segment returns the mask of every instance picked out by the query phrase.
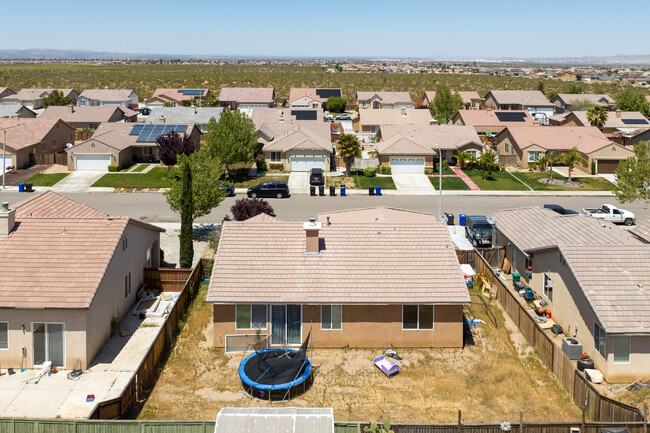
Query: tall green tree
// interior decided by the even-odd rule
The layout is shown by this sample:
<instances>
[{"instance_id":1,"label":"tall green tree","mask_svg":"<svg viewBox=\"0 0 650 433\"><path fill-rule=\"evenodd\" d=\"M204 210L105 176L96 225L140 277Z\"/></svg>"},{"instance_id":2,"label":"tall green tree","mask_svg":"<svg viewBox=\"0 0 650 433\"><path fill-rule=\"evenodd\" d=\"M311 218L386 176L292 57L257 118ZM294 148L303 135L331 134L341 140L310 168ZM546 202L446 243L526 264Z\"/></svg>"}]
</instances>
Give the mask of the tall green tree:
<instances>
[{"instance_id":1,"label":"tall green tree","mask_svg":"<svg viewBox=\"0 0 650 433\"><path fill-rule=\"evenodd\" d=\"M65 97L61 91L57 90L53 90L48 96L43 99L44 105L45 107L54 106L66 106L71 104L73 98Z\"/></svg>"},{"instance_id":2,"label":"tall green tree","mask_svg":"<svg viewBox=\"0 0 650 433\"><path fill-rule=\"evenodd\" d=\"M581 86L577 84L572 84L567 91L568 94L581 94L585 93L584 88Z\"/></svg>"},{"instance_id":3,"label":"tall green tree","mask_svg":"<svg viewBox=\"0 0 650 433\"><path fill-rule=\"evenodd\" d=\"M430 107L433 116L436 120L438 124L448 124L456 112L464 108L464 104L462 98L457 92L452 94L449 88L443 84L437 85L437 88L433 103Z\"/></svg>"},{"instance_id":4,"label":"tall green tree","mask_svg":"<svg viewBox=\"0 0 650 433\"><path fill-rule=\"evenodd\" d=\"M550 89L552 90L548 90L545 95L549 101L553 99L558 94L556 90Z\"/></svg>"},{"instance_id":5,"label":"tall green tree","mask_svg":"<svg viewBox=\"0 0 650 433\"><path fill-rule=\"evenodd\" d=\"M645 117L650 117L650 104L647 100L643 92L628 86L616 97L616 109L623 111L634 111L641 112Z\"/></svg>"},{"instance_id":6,"label":"tall green tree","mask_svg":"<svg viewBox=\"0 0 650 433\"><path fill-rule=\"evenodd\" d=\"M570 106L571 111L588 111L592 106L596 105L587 100L578 100L571 103Z\"/></svg>"},{"instance_id":7,"label":"tall green tree","mask_svg":"<svg viewBox=\"0 0 650 433\"><path fill-rule=\"evenodd\" d=\"M562 155L561 162L568 167L568 181L571 182L572 180L572 170L575 164L584 164L585 160L580 152L576 147L575 147L570 150Z\"/></svg>"},{"instance_id":8,"label":"tall green tree","mask_svg":"<svg viewBox=\"0 0 650 433\"><path fill-rule=\"evenodd\" d=\"M362 156L362 147L357 137L353 134L341 134L336 146L336 154L344 160L346 168L346 175L351 176L351 166L354 161L354 158Z\"/></svg>"},{"instance_id":9,"label":"tall green tree","mask_svg":"<svg viewBox=\"0 0 650 433\"><path fill-rule=\"evenodd\" d=\"M214 157L218 157L221 162L225 164L226 172L228 171L228 165L252 162L255 153L257 149L257 137L255 124L249 116L239 111L231 110L226 110L221 115L219 123L213 118L211 118L208 125L208 131L204 145Z\"/></svg>"},{"instance_id":10,"label":"tall green tree","mask_svg":"<svg viewBox=\"0 0 650 433\"><path fill-rule=\"evenodd\" d=\"M192 189L192 173L189 160L184 159L180 166L181 174L181 201L180 205L181 223L181 229L179 237L180 244L179 259L179 266L182 268L191 268L194 256L193 243L193 217L194 209Z\"/></svg>"},{"instance_id":11,"label":"tall green tree","mask_svg":"<svg viewBox=\"0 0 650 433\"><path fill-rule=\"evenodd\" d=\"M647 203L650 203L650 141L642 141L634 146L635 157L630 157L620 162L615 172L617 181L614 188L614 192L617 198L622 203L643 200Z\"/></svg>"},{"instance_id":12,"label":"tall green tree","mask_svg":"<svg viewBox=\"0 0 650 433\"><path fill-rule=\"evenodd\" d=\"M211 93L207 93L209 94L204 98L198 99L195 98L190 105L194 105L197 107L215 107L219 106L219 103L218 98L215 94Z\"/></svg>"},{"instance_id":13,"label":"tall green tree","mask_svg":"<svg viewBox=\"0 0 650 433\"><path fill-rule=\"evenodd\" d=\"M334 113L341 113L345 111L347 104L347 100L341 97L329 97L326 103L326 107L327 111Z\"/></svg>"},{"instance_id":14,"label":"tall green tree","mask_svg":"<svg viewBox=\"0 0 650 433\"><path fill-rule=\"evenodd\" d=\"M594 126L602 130L606 121L608 117L608 112L604 107L596 105L592 105L587 111L587 118L592 126Z\"/></svg>"}]
</instances>

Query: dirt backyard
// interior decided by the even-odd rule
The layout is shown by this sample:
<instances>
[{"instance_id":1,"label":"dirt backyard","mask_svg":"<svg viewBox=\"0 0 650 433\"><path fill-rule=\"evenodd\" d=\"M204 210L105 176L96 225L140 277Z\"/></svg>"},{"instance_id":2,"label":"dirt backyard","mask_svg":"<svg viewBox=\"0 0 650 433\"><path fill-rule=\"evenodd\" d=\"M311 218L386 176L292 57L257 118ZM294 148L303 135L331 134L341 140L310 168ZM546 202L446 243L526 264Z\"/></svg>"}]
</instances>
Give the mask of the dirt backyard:
<instances>
[{"instance_id":1,"label":"dirt backyard","mask_svg":"<svg viewBox=\"0 0 650 433\"><path fill-rule=\"evenodd\" d=\"M402 359L400 373L389 380L373 365L372 360L381 350L346 348L325 350L315 349L311 358L312 364L318 367L313 386L303 395L287 403L273 403L273 407L288 406L333 407L336 421L370 421L388 417L394 422L424 423L431 422L457 422L458 409L462 409L463 422L518 422L520 410L524 412L524 421L567 421L580 419L580 411L552 374L543 365L513 324L495 307L499 327L481 324L474 328L475 345L460 349L409 349L397 350ZM208 343L211 339L211 308L204 303L206 288L204 287L195 301L194 308L180 337L147 401L131 415L143 419L214 419L220 408L227 406L270 406L268 402L249 398L242 393L237 370L243 354L226 355L222 349L212 349Z\"/></svg>"}]
</instances>

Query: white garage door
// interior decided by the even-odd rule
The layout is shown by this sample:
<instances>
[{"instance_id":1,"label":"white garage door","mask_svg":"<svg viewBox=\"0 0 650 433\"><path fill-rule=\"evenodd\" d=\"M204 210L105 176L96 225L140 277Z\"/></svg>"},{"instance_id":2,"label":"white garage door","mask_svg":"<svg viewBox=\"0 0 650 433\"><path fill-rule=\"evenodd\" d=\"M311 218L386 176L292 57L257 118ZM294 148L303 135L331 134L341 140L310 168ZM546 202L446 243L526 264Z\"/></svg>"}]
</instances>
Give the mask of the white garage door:
<instances>
[{"instance_id":1,"label":"white garage door","mask_svg":"<svg viewBox=\"0 0 650 433\"><path fill-rule=\"evenodd\" d=\"M12 158L12 156L10 155L6 155L5 158L5 163L4 167L7 168L13 165ZM1 153L0 154L0 173L2 173L3 163L2 165L3 159L3 157Z\"/></svg>"},{"instance_id":2,"label":"white garage door","mask_svg":"<svg viewBox=\"0 0 650 433\"><path fill-rule=\"evenodd\" d=\"M425 157L412 156L414 157L390 157L390 161L391 171L393 174L406 173L416 173L423 174L425 165Z\"/></svg>"},{"instance_id":3,"label":"white garage door","mask_svg":"<svg viewBox=\"0 0 650 433\"><path fill-rule=\"evenodd\" d=\"M108 167L110 164L111 159L111 155L98 154L96 155L76 155L76 169L80 171L108 171Z\"/></svg>"},{"instance_id":4,"label":"white garage door","mask_svg":"<svg viewBox=\"0 0 650 433\"><path fill-rule=\"evenodd\" d=\"M291 171L308 171L312 168L320 168L325 170L325 166L326 158L322 157L292 157L291 160Z\"/></svg>"}]
</instances>

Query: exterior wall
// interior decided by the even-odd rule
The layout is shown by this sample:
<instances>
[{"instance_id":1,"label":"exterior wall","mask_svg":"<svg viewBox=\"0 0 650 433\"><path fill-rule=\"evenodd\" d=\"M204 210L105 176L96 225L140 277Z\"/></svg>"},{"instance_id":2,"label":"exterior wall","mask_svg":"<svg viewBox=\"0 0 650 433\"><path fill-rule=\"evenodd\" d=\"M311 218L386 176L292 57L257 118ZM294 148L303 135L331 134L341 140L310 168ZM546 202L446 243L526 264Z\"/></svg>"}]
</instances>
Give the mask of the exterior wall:
<instances>
[{"instance_id":1,"label":"exterior wall","mask_svg":"<svg viewBox=\"0 0 650 433\"><path fill-rule=\"evenodd\" d=\"M124 150L123 153L130 153L132 162L135 158L139 162L158 162L159 160L156 146L148 146L149 150L150 150L150 154L146 155L144 153L144 147L139 147L133 146L130 148L130 152Z\"/></svg>"},{"instance_id":2,"label":"exterior wall","mask_svg":"<svg viewBox=\"0 0 650 433\"><path fill-rule=\"evenodd\" d=\"M591 173L591 164L593 160L596 164L596 171L597 169L598 159L606 160L611 159L622 160L634 156L633 150L629 148L624 148L617 145L613 144L587 155L583 155L587 161L586 167L590 167L589 168L588 172Z\"/></svg>"},{"instance_id":3,"label":"exterior wall","mask_svg":"<svg viewBox=\"0 0 650 433\"><path fill-rule=\"evenodd\" d=\"M15 151L12 158L14 167L19 168L26 168L30 163L30 157L29 155L35 151L36 146L40 146L40 144L34 145L22 148Z\"/></svg>"},{"instance_id":4,"label":"exterior wall","mask_svg":"<svg viewBox=\"0 0 650 433\"><path fill-rule=\"evenodd\" d=\"M497 109L498 107L498 105L496 101L491 93L489 93L486 98L484 103L486 108Z\"/></svg>"},{"instance_id":5,"label":"exterior wall","mask_svg":"<svg viewBox=\"0 0 650 433\"><path fill-rule=\"evenodd\" d=\"M302 339L306 337L311 328L314 346L325 348L334 348L348 345L352 347L372 347L383 348L392 346L397 347L463 347L463 305L438 305L434 307L434 330L402 330L402 305L344 305L342 309L342 330L321 330L321 305L302 305ZM213 347L225 347L225 335L236 334L255 334L257 330L235 330L235 305L214 304L213 309ZM271 334L269 308L267 308L267 328L261 331L262 334Z\"/></svg>"},{"instance_id":6,"label":"exterior wall","mask_svg":"<svg viewBox=\"0 0 650 433\"><path fill-rule=\"evenodd\" d=\"M75 155L80 154L111 154L111 164L122 164L120 157L120 152L116 149L107 146L93 139L90 139L74 147L67 150L68 156L68 170L76 170ZM129 154L127 161L130 161L130 153L123 151L122 154Z\"/></svg>"},{"instance_id":7,"label":"exterior wall","mask_svg":"<svg viewBox=\"0 0 650 433\"><path fill-rule=\"evenodd\" d=\"M524 157L525 152L520 149L516 146L513 146L514 140L507 129L498 135L496 139L497 153L501 156L510 156L514 155L516 158L516 165L520 167L524 168L528 167L527 158ZM506 143L508 146L508 152L506 152Z\"/></svg>"},{"instance_id":8,"label":"exterior wall","mask_svg":"<svg viewBox=\"0 0 650 433\"><path fill-rule=\"evenodd\" d=\"M637 144L641 141L650 141L650 129L647 130L633 137L625 137L613 138L609 136L607 137L616 142L622 145L631 150L633 150L633 146Z\"/></svg>"},{"instance_id":9,"label":"exterior wall","mask_svg":"<svg viewBox=\"0 0 650 433\"><path fill-rule=\"evenodd\" d=\"M291 158L296 157L326 157L325 166L327 171L329 171L330 163L330 153L326 151L312 150L292 150L287 152L283 152L282 160L283 160L282 164L285 171L291 171ZM270 152L269 154L269 161L270 159Z\"/></svg>"},{"instance_id":10,"label":"exterior wall","mask_svg":"<svg viewBox=\"0 0 650 433\"><path fill-rule=\"evenodd\" d=\"M294 101L290 102L290 107L305 108L312 108L316 109L321 107L324 104L312 98L305 96L299 98Z\"/></svg>"},{"instance_id":11,"label":"exterior wall","mask_svg":"<svg viewBox=\"0 0 650 433\"><path fill-rule=\"evenodd\" d=\"M66 149L66 143L74 143L74 136L75 128L62 121L58 121L54 126L43 138L42 140L46 142L46 149L44 152L41 145L35 145L35 153L39 154L48 153L55 153Z\"/></svg>"}]
</instances>

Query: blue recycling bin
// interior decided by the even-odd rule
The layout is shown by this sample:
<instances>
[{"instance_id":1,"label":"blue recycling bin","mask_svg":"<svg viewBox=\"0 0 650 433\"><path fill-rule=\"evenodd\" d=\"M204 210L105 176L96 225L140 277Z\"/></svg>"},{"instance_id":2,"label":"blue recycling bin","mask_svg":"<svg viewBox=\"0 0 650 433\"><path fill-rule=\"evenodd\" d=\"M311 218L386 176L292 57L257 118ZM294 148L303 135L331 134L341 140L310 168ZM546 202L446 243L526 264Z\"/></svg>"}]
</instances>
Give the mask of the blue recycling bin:
<instances>
[{"instance_id":1,"label":"blue recycling bin","mask_svg":"<svg viewBox=\"0 0 650 433\"><path fill-rule=\"evenodd\" d=\"M340 196L344 197L345 195L346 197L346 187L343 183L341 186L340 184Z\"/></svg>"},{"instance_id":2,"label":"blue recycling bin","mask_svg":"<svg viewBox=\"0 0 650 433\"><path fill-rule=\"evenodd\" d=\"M376 186L375 190L376 190L375 194L376 196L380 196L382 195L381 190L381 186Z\"/></svg>"},{"instance_id":3,"label":"blue recycling bin","mask_svg":"<svg viewBox=\"0 0 650 433\"><path fill-rule=\"evenodd\" d=\"M24 192L25 183L19 183L18 186L18 192L20 193Z\"/></svg>"},{"instance_id":4,"label":"blue recycling bin","mask_svg":"<svg viewBox=\"0 0 650 433\"><path fill-rule=\"evenodd\" d=\"M459 214L459 225L461 226L465 226L466 222L466 214Z\"/></svg>"}]
</instances>

